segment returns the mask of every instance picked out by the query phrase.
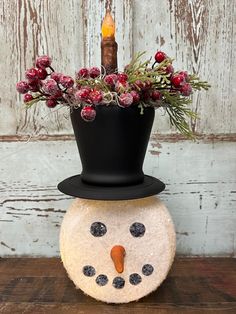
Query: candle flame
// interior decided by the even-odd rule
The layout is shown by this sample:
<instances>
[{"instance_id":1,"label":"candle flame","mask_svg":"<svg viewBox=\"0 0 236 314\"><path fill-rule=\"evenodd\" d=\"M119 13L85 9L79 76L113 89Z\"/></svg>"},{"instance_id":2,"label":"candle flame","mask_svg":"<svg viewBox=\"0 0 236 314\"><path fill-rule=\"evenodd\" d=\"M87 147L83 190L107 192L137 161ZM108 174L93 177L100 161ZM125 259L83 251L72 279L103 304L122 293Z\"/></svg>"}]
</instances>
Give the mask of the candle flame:
<instances>
[{"instance_id":1,"label":"candle flame","mask_svg":"<svg viewBox=\"0 0 236 314\"><path fill-rule=\"evenodd\" d=\"M107 10L106 13L105 17L102 24L102 38L113 37L114 37L115 33L115 23L110 13L110 10Z\"/></svg>"}]
</instances>

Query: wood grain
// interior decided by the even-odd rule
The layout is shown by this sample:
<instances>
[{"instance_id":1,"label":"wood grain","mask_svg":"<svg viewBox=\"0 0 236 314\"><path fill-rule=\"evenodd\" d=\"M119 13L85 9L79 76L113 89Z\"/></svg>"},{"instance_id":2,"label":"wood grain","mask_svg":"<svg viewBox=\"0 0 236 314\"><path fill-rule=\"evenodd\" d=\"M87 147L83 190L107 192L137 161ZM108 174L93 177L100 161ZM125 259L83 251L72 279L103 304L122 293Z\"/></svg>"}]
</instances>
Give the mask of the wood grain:
<instances>
[{"instance_id":1,"label":"wood grain","mask_svg":"<svg viewBox=\"0 0 236 314\"><path fill-rule=\"evenodd\" d=\"M150 142L144 165L145 173L158 177L167 184L166 190L159 195L169 209L175 224L177 235L177 254L193 255L236 256L235 238L236 226L236 212L235 207L236 197L235 188L236 184L235 175L236 171L235 154L236 142L214 142L214 141L194 143L183 141L168 143L153 138ZM10 255L59 256L58 239L59 228L65 212L73 198L61 194L56 187L59 182L69 176L80 173L81 166L75 141L64 141L6 142L1 144L0 185L0 255L5 256Z\"/></svg>"},{"instance_id":2,"label":"wood grain","mask_svg":"<svg viewBox=\"0 0 236 314\"><path fill-rule=\"evenodd\" d=\"M1 259L0 264L0 313L45 313L50 311L50 313L84 313L100 314L117 313L140 313L144 314L149 313L228 313L235 313L236 307L236 270L236 259L176 259L170 272L167 278L158 290L137 302L133 302L128 304L110 305L97 301L83 294L82 291L75 289L73 284L69 279L59 259L27 259L23 258L17 259L12 258L10 259Z\"/></svg>"},{"instance_id":3,"label":"wood grain","mask_svg":"<svg viewBox=\"0 0 236 314\"><path fill-rule=\"evenodd\" d=\"M236 256L235 238L236 222L235 192L236 188L235 172L236 108L234 101L236 94L234 84L236 77L236 68L233 63L236 58L235 28L236 18L234 1L226 0L178 0L159 1L112 0L112 9L116 22L116 38L119 45L118 58L120 70L135 52L146 50L149 57L159 48L176 59L176 68L185 68L190 71L197 72L212 84L211 91L198 93L194 96L192 108L201 115L201 119L190 122L199 135L197 143L188 142L171 127L164 111L157 111L152 135L145 164L145 172L161 178L167 185L167 190L161 196L169 208L175 221L178 240L177 252L181 254L194 255L217 255ZM15 1L1 0L0 13L0 36L2 45L0 47L0 69L2 77L0 87L0 250L1 256L12 255L55 256L59 254L58 247L58 234L61 221L71 199L57 191L56 186L60 180L80 172L81 166L72 133L68 110L64 109L50 111L42 103L27 111L22 105L22 100L15 90L15 82L23 78L25 69L31 67L36 56L43 54L51 54L56 69L72 75L81 66L100 65L100 35L101 21L104 14L105 0L56 0L21 0Z\"/></svg>"},{"instance_id":4,"label":"wood grain","mask_svg":"<svg viewBox=\"0 0 236 314\"><path fill-rule=\"evenodd\" d=\"M235 132L236 128L235 116L236 114L236 108L234 104L236 93L234 86L234 82L236 75L236 69L234 65L234 61L236 57L235 40L235 26L236 19L234 2L229 0L219 1L203 1L187 0L165 1L159 5L158 1L152 0L143 2L134 0L134 7L133 42L135 51L141 51L145 49L151 56L158 48L163 50L176 59L175 64L177 69L184 68L191 72L198 73L204 79L208 80L212 86L209 92L201 92L194 95L192 108L200 115L200 120L191 122L195 130L200 133L228 133ZM169 133L170 124L165 114L156 115L156 121L155 130L164 133ZM171 132L176 132L173 128Z\"/></svg>"},{"instance_id":5,"label":"wood grain","mask_svg":"<svg viewBox=\"0 0 236 314\"><path fill-rule=\"evenodd\" d=\"M236 113L236 107L232 105L236 94L234 86L236 71L234 61L236 57L234 25L236 21L234 1L227 0L219 1L171 0L163 2L160 6L155 0L145 2L126 0L122 1L114 0L111 5L116 21L116 36L119 47L119 65L120 69L128 62L134 52L146 50L148 57L153 55L157 49L162 49L176 59L176 68L185 68L190 71L197 72L212 84L212 89L208 92L197 93L194 97L193 109L200 114L202 119L190 122L198 133L236 133L236 123L234 117ZM42 54L48 54L53 57L55 68L71 75L81 66L100 65L100 34L102 17L104 13L105 1L61 0L56 2L47 0L24 0L14 1L2 0L1 13L0 35L4 44L0 49L0 58L5 61L0 64L3 84L0 85L1 104L0 109L0 135L27 134L59 134L71 133L67 110L55 110L52 114L43 104L26 111L21 105L22 101L15 91L15 82L23 78L25 69L31 67L35 56ZM155 131L162 133L170 133L170 127L168 119L164 112L160 111L156 116ZM171 132L176 133L172 127Z\"/></svg>"}]
</instances>

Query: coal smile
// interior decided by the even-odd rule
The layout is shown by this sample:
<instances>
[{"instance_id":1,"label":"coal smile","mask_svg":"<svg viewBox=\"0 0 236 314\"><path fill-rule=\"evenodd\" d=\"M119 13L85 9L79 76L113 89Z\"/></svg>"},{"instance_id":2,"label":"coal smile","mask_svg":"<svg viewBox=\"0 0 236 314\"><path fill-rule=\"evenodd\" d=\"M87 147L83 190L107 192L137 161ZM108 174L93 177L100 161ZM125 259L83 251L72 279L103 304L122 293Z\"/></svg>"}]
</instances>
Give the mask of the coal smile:
<instances>
[{"instance_id":1,"label":"coal smile","mask_svg":"<svg viewBox=\"0 0 236 314\"><path fill-rule=\"evenodd\" d=\"M125 279L119 276L114 278L112 282L112 286L117 289L122 289L125 285ZM95 268L93 266L87 265L85 266L84 266L82 270L84 275L88 277L92 277L95 276L96 272ZM132 273L129 277L129 283L132 285L137 285L141 283L142 281L142 277L137 273ZM95 281L100 287L105 286L108 282L109 281L108 277L104 274L100 274L96 277ZM154 269L152 265L150 264L144 264L142 268L142 274L145 276L149 276L153 273Z\"/></svg>"}]
</instances>

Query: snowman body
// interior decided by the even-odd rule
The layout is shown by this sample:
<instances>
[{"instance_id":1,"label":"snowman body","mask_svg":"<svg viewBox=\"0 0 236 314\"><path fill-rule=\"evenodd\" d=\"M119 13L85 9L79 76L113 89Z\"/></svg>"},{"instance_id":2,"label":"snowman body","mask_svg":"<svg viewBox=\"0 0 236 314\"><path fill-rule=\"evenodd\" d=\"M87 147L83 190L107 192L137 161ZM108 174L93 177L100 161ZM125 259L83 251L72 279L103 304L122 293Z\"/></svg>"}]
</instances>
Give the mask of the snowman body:
<instances>
[{"instance_id":1,"label":"snowman body","mask_svg":"<svg viewBox=\"0 0 236 314\"><path fill-rule=\"evenodd\" d=\"M155 290L165 279L172 264L175 253L175 233L173 223L166 207L156 196L139 199L123 201L105 201L82 199L76 198L67 212L62 223L60 235L60 244L61 258L69 276L76 286L95 299L110 303L125 303L139 299ZM112 251L117 246L122 247L125 253L123 260L123 269L118 271L112 256Z\"/></svg>"}]
</instances>

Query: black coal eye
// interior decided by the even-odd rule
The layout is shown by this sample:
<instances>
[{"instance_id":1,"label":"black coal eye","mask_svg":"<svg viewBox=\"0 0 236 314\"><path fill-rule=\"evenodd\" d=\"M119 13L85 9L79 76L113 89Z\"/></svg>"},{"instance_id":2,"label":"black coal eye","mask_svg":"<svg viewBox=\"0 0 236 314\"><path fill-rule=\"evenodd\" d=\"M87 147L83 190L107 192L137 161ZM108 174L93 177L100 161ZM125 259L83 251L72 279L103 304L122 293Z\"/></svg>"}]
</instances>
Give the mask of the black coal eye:
<instances>
[{"instance_id":1,"label":"black coal eye","mask_svg":"<svg viewBox=\"0 0 236 314\"><path fill-rule=\"evenodd\" d=\"M100 286L103 286L107 284L108 282L108 277L105 275L102 274L98 275L96 279L96 283Z\"/></svg>"},{"instance_id":2,"label":"black coal eye","mask_svg":"<svg viewBox=\"0 0 236 314\"><path fill-rule=\"evenodd\" d=\"M139 274L135 273L134 273L130 275L129 280L132 285L138 285L142 280L141 276Z\"/></svg>"},{"instance_id":3,"label":"black coal eye","mask_svg":"<svg viewBox=\"0 0 236 314\"><path fill-rule=\"evenodd\" d=\"M142 223L136 222L134 223L130 226L130 234L131 232L132 236L137 237L142 237L145 233L146 230L144 225Z\"/></svg>"},{"instance_id":4,"label":"black coal eye","mask_svg":"<svg viewBox=\"0 0 236 314\"><path fill-rule=\"evenodd\" d=\"M83 272L85 276L91 277L95 275L95 268L93 266L87 265L83 267Z\"/></svg>"},{"instance_id":5,"label":"black coal eye","mask_svg":"<svg viewBox=\"0 0 236 314\"><path fill-rule=\"evenodd\" d=\"M145 264L142 268L142 273L146 276L148 276L152 274L154 270L153 266L150 264Z\"/></svg>"},{"instance_id":6,"label":"black coal eye","mask_svg":"<svg viewBox=\"0 0 236 314\"><path fill-rule=\"evenodd\" d=\"M115 287L117 289L121 289L123 288L125 284L125 280L123 278L119 277L115 277L113 280L113 284L112 282L113 287Z\"/></svg>"},{"instance_id":7,"label":"black coal eye","mask_svg":"<svg viewBox=\"0 0 236 314\"><path fill-rule=\"evenodd\" d=\"M106 226L103 223L99 222L95 222L91 224L90 230L91 234L96 237L100 237L106 234L107 230Z\"/></svg>"}]
</instances>

